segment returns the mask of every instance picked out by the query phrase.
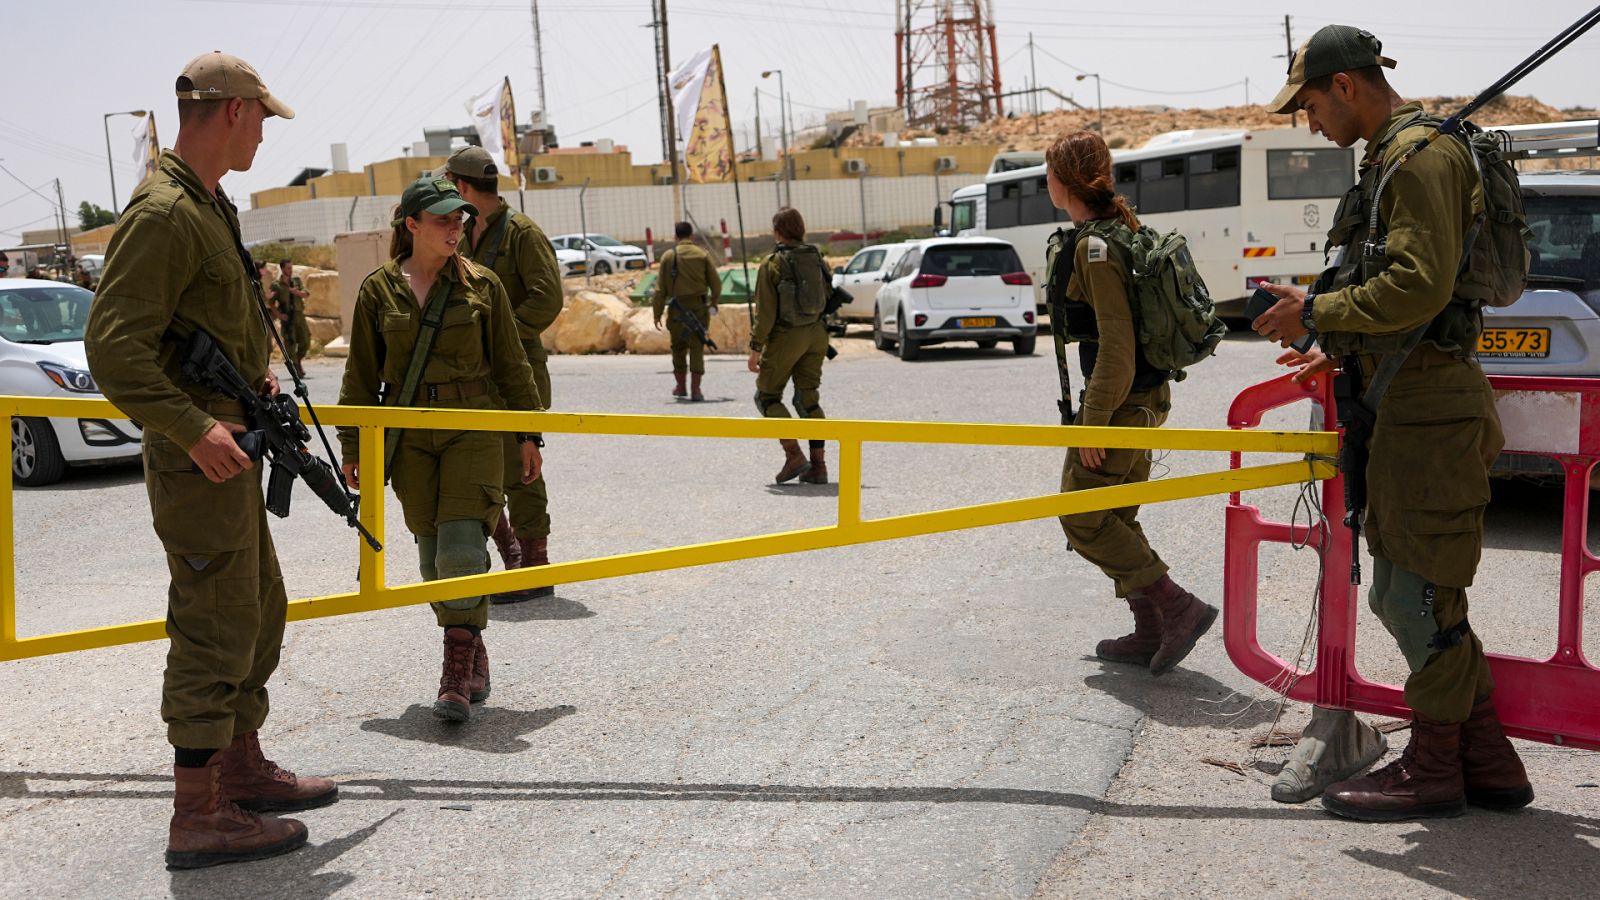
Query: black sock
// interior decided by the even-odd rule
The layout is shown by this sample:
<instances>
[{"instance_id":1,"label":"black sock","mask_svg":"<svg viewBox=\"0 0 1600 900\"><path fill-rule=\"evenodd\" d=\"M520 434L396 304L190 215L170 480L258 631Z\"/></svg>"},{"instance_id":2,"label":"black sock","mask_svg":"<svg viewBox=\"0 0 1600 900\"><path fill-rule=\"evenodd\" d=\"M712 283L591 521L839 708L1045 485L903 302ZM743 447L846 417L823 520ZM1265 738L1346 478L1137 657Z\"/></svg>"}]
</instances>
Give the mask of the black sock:
<instances>
[{"instance_id":1,"label":"black sock","mask_svg":"<svg viewBox=\"0 0 1600 900\"><path fill-rule=\"evenodd\" d=\"M175 766L186 768L198 768L205 767L210 759L217 751L213 749L194 749L174 746Z\"/></svg>"},{"instance_id":2,"label":"black sock","mask_svg":"<svg viewBox=\"0 0 1600 900\"><path fill-rule=\"evenodd\" d=\"M811 450L822 450L825 446L825 441L819 440L812 440L808 442Z\"/></svg>"}]
</instances>

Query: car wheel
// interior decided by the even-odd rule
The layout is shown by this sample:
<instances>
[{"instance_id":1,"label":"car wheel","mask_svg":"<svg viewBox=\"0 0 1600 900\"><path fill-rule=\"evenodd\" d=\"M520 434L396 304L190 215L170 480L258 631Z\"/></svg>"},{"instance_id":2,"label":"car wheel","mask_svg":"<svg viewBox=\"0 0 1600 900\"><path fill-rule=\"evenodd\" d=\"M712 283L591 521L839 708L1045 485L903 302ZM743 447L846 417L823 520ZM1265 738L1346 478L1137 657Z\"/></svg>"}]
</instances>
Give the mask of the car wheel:
<instances>
[{"instance_id":1,"label":"car wheel","mask_svg":"<svg viewBox=\"0 0 1600 900\"><path fill-rule=\"evenodd\" d=\"M593 267L593 273L597 275L609 275L612 270L609 262L602 260L596 262Z\"/></svg>"},{"instance_id":2,"label":"car wheel","mask_svg":"<svg viewBox=\"0 0 1600 900\"><path fill-rule=\"evenodd\" d=\"M894 342L885 334L881 318L881 311L875 310L873 324L873 341L876 349L882 351L888 351L894 346Z\"/></svg>"},{"instance_id":3,"label":"car wheel","mask_svg":"<svg viewBox=\"0 0 1600 900\"><path fill-rule=\"evenodd\" d=\"M1026 356L1033 355L1035 351L1036 341L1036 335L1027 335L1029 336L1015 338L1013 342L1013 349L1015 354L1021 356Z\"/></svg>"},{"instance_id":4,"label":"car wheel","mask_svg":"<svg viewBox=\"0 0 1600 900\"><path fill-rule=\"evenodd\" d=\"M977 345L980 349L987 350L995 348L998 343L998 339L986 339L977 341Z\"/></svg>"},{"instance_id":5,"label":"car wheel","mask_svg":"<svg viewBox=\"0 0 1600 900\"><path fill-rule=\"evenodd\" d=\"M914 361L919 358L921 350L920 344L909 337L906 331L906 312L902 309L898 311L897 321L897 351L900 359L906 361Z\"/></svg>"},{"instance_id":6,"label":"car wheel","mask_svg":"<svg viewBox=\"0 0 1600 900\"><path fill-rule=\"evenodd\" d=\"M61 480L67 467L56 437L47 419L17 416L12 418L11 431L13 449L12 468L17 483L32 487L50 485Z\"/></svg>"}]
</instances>

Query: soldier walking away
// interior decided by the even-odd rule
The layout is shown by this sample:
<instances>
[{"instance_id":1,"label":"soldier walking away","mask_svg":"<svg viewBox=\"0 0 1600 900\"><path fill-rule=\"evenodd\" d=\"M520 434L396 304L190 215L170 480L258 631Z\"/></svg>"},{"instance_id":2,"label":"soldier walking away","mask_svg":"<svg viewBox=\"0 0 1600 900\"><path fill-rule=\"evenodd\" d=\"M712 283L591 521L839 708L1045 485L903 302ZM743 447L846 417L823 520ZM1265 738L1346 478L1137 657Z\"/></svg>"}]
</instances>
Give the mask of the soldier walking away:
<instances>
[{"instance_id":1,"label":"soldier walking away","mask_svg":"<svg viewBox=\"0 0 1600 900\"><path fill-rule=\"evenodd\" d=\"M802 215L793 208L783 207L773 216L772 225L776 249L762 264L757 276L748 369L757 374L755 402L764 417L790 418L781 398L784 388L792 379L794 411L802 418L826 418L820 404L820 384L829 341L823 315L831 289L831 272L816 246L804 242L806 230ZM825 441L811 440L809 461L801 452L796 439L782 439L785 461L774 480L781 484L797 478L804 483L827 484Z\"/></svg>"},{"instance_id":2,"label":"soldier walking away","mask_svg":"<svg viewBox=\"0 0 1600 900\"><path fill-rule=\"evenodd\" d=\"M1051 314L1062 367L1066 365L1065 346L1076 342L1086 384L1074 425L1101 427L1161 427L1171 408L1170 372L1151 365L1137 339L1130 302L1131 243L1140 225L1126 201L1115 193L1109 151L1099 134L1079 131L1056 140L1047 151L1047 184L1052 203L1067 212L1076 228L1056 231L1047 245L1047 286L1053 309L1062 308L1063 315ZM1138 506L1061 516L1060 522L1072 549L1105 572L1133 613L1135 631L1122 637L1099 641L1095 654L1104 660L1148 667L1153 675L1163 675L1185 657L1214 622L1218 611L1175 583L1137 520ZM1067 492L1148 481L1152 462L1146 450L1079 447L1067 453L1060 490ZM1063 410L1070 410L1072 397L1065 396Z\"/></svg>"},{"instance_id":3,"label":"soldier walking away","mask_svg":"<svg viewBox=\"0 0 1600 900\"><path fill-rule=\"evenodd\" d=\"M1377 772L1331 784L1322 801L1330 813L1367 822L1461 815L1470 804L1503 811L1522 807L1534 799L1524 768L1501 728L1492 699L1494 686L1481 641L1469 624L1467 594L1480 559L1486 507L1490 498L1489 469L1504 443L1491 388L1474 355L1483 302L1494 299L1497 267L1517 262L1484 252L1483 237L1499 233L1495 215L1485 216L1487 196L1473 152L1463 139L1448 136L1418 148L1438 124L1393 91L1382 69L1395 66L1373 34L1347 26L1326 26L1302 45L1291 60L1288 82L1270 106L1277 114L1305 110L1310 128L1343 148L1366 140L1359 181L1344 197L1328 239L1341 257L1308 291L1280 284L1266 288L1281 300L1252 324L1259 333L1283 344L1314 332L1321 350L1284 353L1279 362L1299 366L1298 380L1339 365L1337 386L1375 412L1365 465L1346 461L1345 479L1368 485L1364 525L1374 564L1368 604L1398 643L1410 669L1403 694L1413 713L1410 742L1400 758ZM1347 423L1346 450L1363 443ZM1522 246L1521 277L1526 275L1526 245Z\"/></svg>"},{"instance_id":4,"label":"soldier walking away","mask_svg":"<svg viewBox=\"0 0 1600 900\"><path fill-rule=\"evenodd\" d=\"M558 262L547 236L531 218L513 209L500 197L497 165L483 148L471 145L452 153L441 173L453 183L467 202L480 212L466 221L458 251L499 278L513 310L518 340L531 367L538 396L547 409L551 401L551 385L546 352L540 336L554 321L563 308L563 293ZM547 483L542 471L531 483L521 480L521 454L514 435L504 436L505 468L504 482L509 515L501 511L491 536L506 570L547 565L551 527ZM494 603L516 602L555 595L553 585L505 592L491 597Z\"/></svg>"},{"instance_id":5,"label":"soldier walking away","mask_svg":"<svg viewBox=\"0 0 1600 900\"><path fill-rule=\"evenodd\" d=\"M390 261L366 277L358 290L340 404L476 410L496 409L535 410L542 406L506 291L494 274L456 253L466 215L478 213L446 178L428 175L407 186L393 222ZM505 454L502 434L482 431L409 429L386 431L384 471L392 477L408 529L416 536L421 574L425 580L470 576L490 570L486 541L504 505ZM488 626L488 597L474 596L431 604L443 631L444 658L434 714L449 721L468 721L472 704L487 699L490 689L488 658L481 631ZM339 428L344 475L352 489L362 484L358 428ZM540 435L520 433L518 481L530 484L541 472Z\"/></svg>"},{"instance_id":6,"label":"soldier walking away","mask_svg":"<svg viewBox=\"0 0 1600 900\"><path fill-rule=\"evenodd\" d=\"M154 527L165 551L171 578L166 628L170 641L162 692L162 714L175 755L175 792L166 861L170 868L194 868L267 857L299 848L307 840L306 826L290 818L262 818L257 812L313 809L336 801L338 788L327 778L298 777L265 758L257 735L268 714L267 681L277 665L285 626L286 592L267 523L260 473L232 437L246 428L242 404L182 378L179 354L165 344L203 328L244 377L263 394L275 394L278 386L268 367L270 326L242 244L235 206L218 184L225 172L250 170L267 116L293 117L291 109L267 91L256 71L239 58L213 51L190 61L176 81L180 130L174 148L161 154L156 172L135 190L108 249L102 283L91 309L85 340L90 367L105 396L144 426L142 453Z\"/></svg>"},{"instance_id":7,"label":"soldier walking away","mask_svg":"<svg viewBox=\"0 0 1600 900\"><path fill-rule=\"evenodd\" d=\"M284 363L298 376L304 378L303 360L309 350L310 336L305 310L305 301L310 295L304 288L302 278L293 274L293 262L286 258L279 261L280 275L270 285L270 300L279 320L285 347L290 357Z\"/></svg>"},{"instance_id":8,"label":"soldier walking away","mask_svg":"<svg viewBox=\"0 0 1600 900\"><path fill-rule=\"evenodd\" d=\"M693 401L703 401L704 345L701 335L709 334L710 316L716 313L721 293L721 283L716 266L706 251L694 243L692 224L678 221L674 229L676 244L662 256L652 302L654 323L657 330L661 329L664 309L671 340L672 363L675 385L671 395L681 399L686 396L685 377L687 372L692 378L687 397ZM691 315L700 325L697 330L684 320Z\"/></svg>"}]
</instances>

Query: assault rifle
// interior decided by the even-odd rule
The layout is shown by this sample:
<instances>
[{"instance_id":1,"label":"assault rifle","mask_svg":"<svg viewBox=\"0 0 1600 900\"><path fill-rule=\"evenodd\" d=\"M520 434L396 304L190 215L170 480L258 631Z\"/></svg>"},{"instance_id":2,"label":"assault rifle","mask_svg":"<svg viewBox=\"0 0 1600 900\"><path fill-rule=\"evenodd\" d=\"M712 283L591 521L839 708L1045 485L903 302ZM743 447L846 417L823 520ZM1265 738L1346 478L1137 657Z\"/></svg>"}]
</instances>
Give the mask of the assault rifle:
<instances>
[{"instance_id":1,"label":"assault rifle","mask_svg":"<svg viewBox=\"0 0 1600 900\"><path fill-rule=\"evenodd\" d=\"M702 342L705 348L715 352L718 348L709 336L708 332L697 316L689 311L678 302L677 297L669 298L668 305L678 311L680 321L684 322L685 326Z\"/></svg>"},{"instance_id":2,"label":"assault rifle","mask_svg":"<svg viewBox=\"0 0 1600 900\"><path fill-rule=\"evenodd\" d=\"M233 435L240 449L254 462L270 456L270 472L266 497L266 510L281 518L289 516L294 478L300 478L329 508L346 520L376 552L383 547L359 521L357 503L344 489L339 475L330 464L311 453L306 444L312 435L300 419L298 405L291 396L281 393L272 397L261 396L249 385L206 332L197 328L181 345L181 365L184 378L217 391L242 404L251 430Z\"/></svg>"}]
</instances>

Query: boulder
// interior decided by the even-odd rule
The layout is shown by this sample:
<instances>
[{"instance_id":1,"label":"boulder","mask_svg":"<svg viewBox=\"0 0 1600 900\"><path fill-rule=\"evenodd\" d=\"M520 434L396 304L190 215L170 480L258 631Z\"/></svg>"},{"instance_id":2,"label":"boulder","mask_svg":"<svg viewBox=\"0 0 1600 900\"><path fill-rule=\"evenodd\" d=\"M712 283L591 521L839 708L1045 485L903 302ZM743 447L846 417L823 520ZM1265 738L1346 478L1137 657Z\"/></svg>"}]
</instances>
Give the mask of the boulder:
<instances>
[{"instance_id":1,"label":"boulder","mask_svg":"<svg viewBox=\"0 0 1600 900\"><path fill-rule=\"evenodd\" d=\"M341 335L341 320L337 317L330 318L308 315L307 320L312 341L318 344L326 345Z\"/></svg>"},{"instance_id":2,"label":"boulder","mask_svg":"<svg viewBox=\"0 0 1600 900\"><path fill-rule=\"evenodd\" d=\"M709 333L712 341L717 344L720 353L748 354L751 330L750 305L742 304L719 306L718 315L711 317Z\"/></svg>"},{"instance_id":3,"label":"boulder","mask_svg":"<svg viewBox=\"0 0 1600 900\"><path fill-rule=\"evenodd\" d=\"M614 295L591 291L583 291L570 298L553 325L542 335L542 339L553 334L553 339L545 341L547 346L559 353L568 354L621 352L625 347L623 324L634 307Z\"/></svg>"},{"instance_id":4,"label":"boulder","mask_svg":"<svg viewBox=\"0 0 1600 900\"><path fill-rule=\"evenodd\" d=\"M339 273L322 270L304 270L296 269L296 274L301 275L303 284L309 295L306 299L306 312L308 316L335 320L336 325L341 313L339 291Z\"/></svg>"},{"instance_id":5,"label":"boulder","mask_svg":"<svg viewBox=\"0 0 1600 900\"><path fill-rule=\"evenodd\" d=\"M625 322L623 334L627 352L634 354L661 354L670 352L670 334L664 327L658 331L654 326L653 311L649 308L637 308L632 311Z\"/></svg>"},{"instance_id":6,"label":"boulder","mask_svg":"<svg viewBox=\"0 0 1600 900\"><path fill-rule=\"evenodd\" d=\"M323 354L330 357L336 357L343 358L348 356L348 342L341 336L335 338L322 348Z\"/></svg>"}]
</instances>

